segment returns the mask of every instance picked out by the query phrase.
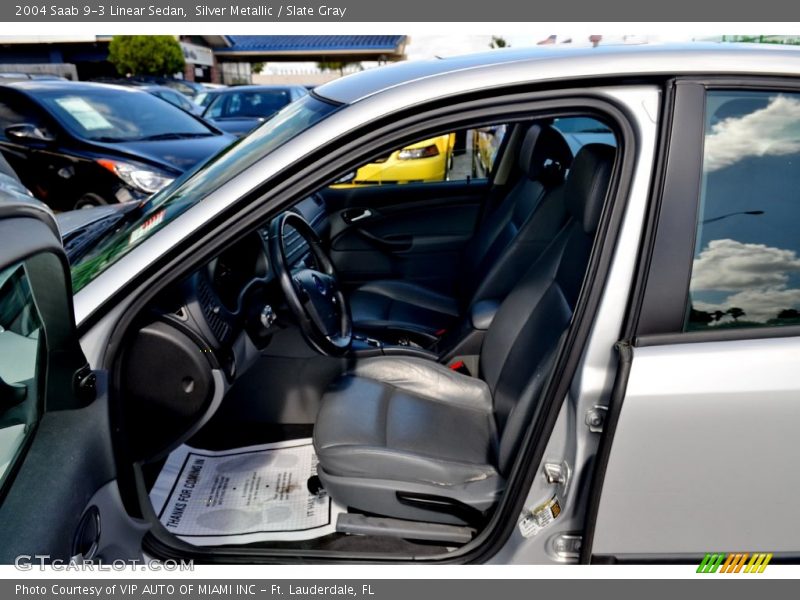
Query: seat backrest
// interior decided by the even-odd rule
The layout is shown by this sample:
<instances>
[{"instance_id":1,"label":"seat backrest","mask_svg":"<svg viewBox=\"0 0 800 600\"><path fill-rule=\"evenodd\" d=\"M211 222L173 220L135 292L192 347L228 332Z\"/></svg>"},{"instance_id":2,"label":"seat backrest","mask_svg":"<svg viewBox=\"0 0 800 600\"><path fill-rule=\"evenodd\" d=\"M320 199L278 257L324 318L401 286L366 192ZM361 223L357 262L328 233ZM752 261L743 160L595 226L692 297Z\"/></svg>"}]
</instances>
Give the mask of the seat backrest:
<instances>
[{"instance_id":1,"label":"seat backrest","mask_svg":"<svg viewBox=\"0 0 800 600\"><path fill-rule=\"evenodd\" d=\"M500 439L498 463L501 473L506 473L518 449L523 434L529 423L550 369L559 342L570 323L585 273L600 215L608 189L615 153L614 147L602 144L589 144L578 151L563 190L565 206L570 215L567 223L534 264L524 273L500 307L486 335L480 357L481 378L485 380L492 393L495 417Z\"/></svg>"},{"instance_id":2,"label":"seat backrest","mask_svg":"<svg viewBox=\"0 0 800 600\"><path fill-rule=\"evenodd\" d=\"M521 267L529 265L552 240L567 219L564 204L554 198L572 161L572 154L567 143L559 132L547 125L534 124L528 129L518 152L516 177L505 197L481 225L465 251L458 296L464 308L483 299L502 300L512 288Z\"/></svg>"}]
</instances>

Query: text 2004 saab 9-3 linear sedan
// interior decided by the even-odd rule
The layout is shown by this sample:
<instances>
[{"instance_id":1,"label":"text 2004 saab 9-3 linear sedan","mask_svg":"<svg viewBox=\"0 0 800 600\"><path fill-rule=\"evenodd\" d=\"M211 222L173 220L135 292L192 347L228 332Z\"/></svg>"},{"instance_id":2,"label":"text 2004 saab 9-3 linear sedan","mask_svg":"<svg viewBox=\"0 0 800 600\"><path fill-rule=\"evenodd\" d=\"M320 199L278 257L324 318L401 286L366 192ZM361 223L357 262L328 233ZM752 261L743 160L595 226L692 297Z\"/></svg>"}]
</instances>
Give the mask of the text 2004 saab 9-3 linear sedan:
<instances>
[{"instance_id":1,"label":"text 2004 saab 9-3 linear sedan","mask_svg":"<svg viewBox=\"0 0 800 600\"><path fill-rule=\"evenodd\" d=\"M795 424L800 416L800 258L796 224L800 215L800 55L793 49L698 46L511 51L390 66L325 84L136 209L94 223L95 242L66 258L55 221L40 206L0 203L0 474L0 557L8 563L20 554L104 558L194 558L205 562L344 561L487 562L694 561L713 547L771 552L776 560L794 560L800 550ZM339 188L331 183L399 149L452 133L455 162L446 180ZM768 500L756 521L740 518Z\"/></svg>"}]
</instances>

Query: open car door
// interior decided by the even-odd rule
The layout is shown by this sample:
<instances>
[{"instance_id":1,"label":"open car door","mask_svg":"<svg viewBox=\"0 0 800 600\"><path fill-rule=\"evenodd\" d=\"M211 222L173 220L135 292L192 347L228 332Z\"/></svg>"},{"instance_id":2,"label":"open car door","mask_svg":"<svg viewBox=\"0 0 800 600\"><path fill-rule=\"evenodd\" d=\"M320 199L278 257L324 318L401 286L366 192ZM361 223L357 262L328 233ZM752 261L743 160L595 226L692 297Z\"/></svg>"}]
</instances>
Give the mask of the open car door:
<instances>
[{"instance_id":1,"label":"open car door","mask_svg":"<svg viewBox=\"0 0 800 600\"><path fill-rule=\"evenodd\" d=\"M116 537L115 543L135 536L120 536L120 526L126 522L116 486L107 404L107 390L105 373L91 371L78 342L74 318L70 270L53 217L45 208L3 201L0 207L0 398L0 563L22 566L76 559L99 558L103 551L114 553L106 558L133 558L131 550L108 546L99 533Z\"/></svg>"}]
</instances>

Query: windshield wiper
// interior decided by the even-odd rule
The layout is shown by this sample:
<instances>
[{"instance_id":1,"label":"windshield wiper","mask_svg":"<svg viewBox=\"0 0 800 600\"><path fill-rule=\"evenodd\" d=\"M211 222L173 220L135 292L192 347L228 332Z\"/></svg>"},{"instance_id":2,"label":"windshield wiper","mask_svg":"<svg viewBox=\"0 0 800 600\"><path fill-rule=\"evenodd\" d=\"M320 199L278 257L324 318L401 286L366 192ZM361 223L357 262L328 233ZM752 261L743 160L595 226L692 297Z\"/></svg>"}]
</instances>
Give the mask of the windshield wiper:
<instances>
[{"instance_id":1,"label":"windshield wiper","mask_svg":"<svg viewBox=\"0 0 800 600\"><path fill-rule=\"evenodd\" d=\"M132 202L115 213L104 216L97 220L84 225L69 233L62 241L64 249L70 262L74 264L99 243L99 241L113 231L124 222L130 222L137 219L143 212L143 203L136 203Z\"/></svg>"},{"instance_id":2,"label":"windshield wiper","mask_svg":"<svg viewBox=\"0 0 800 600\"><path fill-rule=\"evenodd\" d=\"M210 132L187 132L183 133L169 133L155 134L138 138L130 141L151 141L177 139L186 139L200 137L207 137L214 134Z\"/></svg>"},{"instance_id":3,"label":"windshield wiper","mask_svg":"<svg viewBox=\"0 0 800 600\"><path fill-rule=\"evenodd\" d=\"M80 258L102 237L114 228L114 226L125 218L125 214L110 215L88 224L73 232L63 240L63 246L69 260L73 263Z\"/></svg>"}]
</instances>

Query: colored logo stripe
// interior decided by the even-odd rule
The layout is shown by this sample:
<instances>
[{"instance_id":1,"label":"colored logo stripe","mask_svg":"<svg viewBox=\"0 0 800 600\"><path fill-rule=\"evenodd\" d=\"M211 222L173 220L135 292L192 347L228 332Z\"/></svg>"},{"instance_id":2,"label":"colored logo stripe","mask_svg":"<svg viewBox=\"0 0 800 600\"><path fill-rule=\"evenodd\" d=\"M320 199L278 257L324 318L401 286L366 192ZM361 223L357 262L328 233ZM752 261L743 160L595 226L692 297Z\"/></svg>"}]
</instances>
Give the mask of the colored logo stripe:
<instances>
[{"instance_id":1,"label":"colored logo stripe","mask_svg":"<svg viewBox=\"0 0 800 600\"><path fill-rule=\"evenodd\" d=\"M719 553L710 553L705 555L697 570L698 573L715 573L726 555Z\"/></svg>"},{"instance_id":2,"label":"colored logo stripe","mask_svg":"<svg viewBox=\"0 0 800 600\"><path fill-rule=\"evenodd\" d=\"M773 556L773 553L731 553L727 554L721 553L707 553L696 570L697 573L736 573L763 573Z\"/></svg>"}]
</instances>

